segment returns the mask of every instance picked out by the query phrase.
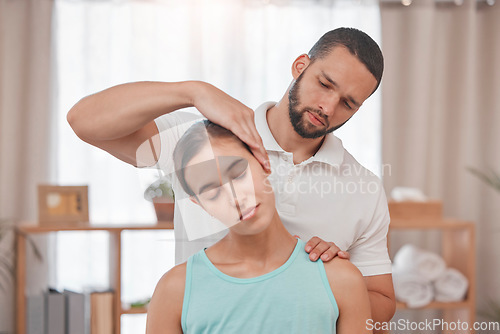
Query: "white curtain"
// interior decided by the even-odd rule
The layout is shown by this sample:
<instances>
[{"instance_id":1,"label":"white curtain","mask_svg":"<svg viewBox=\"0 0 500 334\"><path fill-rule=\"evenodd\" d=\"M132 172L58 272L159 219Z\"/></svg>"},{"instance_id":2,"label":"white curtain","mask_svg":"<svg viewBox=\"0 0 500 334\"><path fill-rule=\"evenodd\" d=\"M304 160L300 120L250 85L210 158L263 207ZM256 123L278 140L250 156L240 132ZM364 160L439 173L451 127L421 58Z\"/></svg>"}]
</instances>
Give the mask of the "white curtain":
<instances>
[{"instance_id":1,"label":"white curtain","mask_svg":"<svg viewBox=\"0 0 500 334\"><path fill-rule=\"evenodd\" d=\"M443 200L445 216L475 222L477 231L477 302L479 310L485 310L488 298L500 303L500 264L498 260L500 231L498 218L500 214L500 195L468 172L466 167L473 167L486 172L492 169L500 174L500 162L498 144L500 140L500 49L500 5L488 6L484 1L466 0L462 6L457 6L453 3L437 5L433 0L416 1L409 7L388 4L381 7L383 22L383 40L386 65L385 83L383 93L383 149L384 163L392 165L392 175L384 177L386 190L390 191L395 186L405 186L418 187L431 197ZM408 239L396 240L400 243L412 241L432 248L437 239L422 235L419 241L414 235Z\"/></svg>"},{"instance_id":2,"label":"white curtain","mask_svg":"<svg viewBox=\"0 0 500 334\"><path fill-rule=\"evenodd\" d=\"M51 59L51 30L53 1L45 0L35 0L15 1L1 0L0 5L0 220L27 221L35 221L37 214L36 187L38 183L47 183L54 180L52 170L54 158L54 151L51 146L53 130L52 121L54 117L51 107L52 96ZM39 292L46 287L48 277L46 267L48 260L46 238L35 238L44 258L43 264L28 256L27 273L27 292ZM5 290L0 290L0 333L14 333L14 292L15 278L0 276ZM0 246L0 256L5 257L14 264L13 233L12 238L2 239Z\"/></svg>"},{"instance_id":3,"label":"white curtain","mask_svg":"<svg viewBox=\"0 0 500 334\"><path fill-rule=\"evenodd\" d=\"M279 100L291 81L291 65L296 56L308 51L314 42L325 32L340 26L356 27L368 33L377 41L381 39L380 16L377 1L309 1L231 0L197 1L193 0L133 1L83 1L57 0L56 5L55 38L57 42L59 97L57 101L59 146L58 180L64 184L89 183L90 212L91 222L122 223L153 222L155 218L152 205L143 199L143 191L151 175L138 175L139 171L101 151L82 142L74 135L64 119L67 111L82 97L116 84L142 80L175 81L193 79L208 81L253 108L268 100ZM360 112L338 133L351 153L370 169L380 174L380 94L375 94L365 104ZM88 284L106 284L106 266L96 260L80 259L86 264L75 269L71 264L78 255L71 251L77 236L72 234L59 239L59 247L66 250L59 254L59 284L76 287ZM142 272L140 280L125 282L123 299L128 301L150 295L159 276L170 264L145 261L145 266L161 268L152 273ZM94 241L100 237L89 233L82 242L92 243L96 254L107 251L105 241ZM131 243L135 249L143 249L148 242L144 235L144 242L131 236ZM143 322L135 327L128 320L124 320L124 333L138 331ZM133 277L134 269L132 263L125 263L124 277ZM173 237L163 233L158 242L164 244ZM173 259L173 254L162 254L163 257ZM171 251L173 241L164 248ZM159 257L152 252L150 258Z\"/></svg>"}]
</instances>

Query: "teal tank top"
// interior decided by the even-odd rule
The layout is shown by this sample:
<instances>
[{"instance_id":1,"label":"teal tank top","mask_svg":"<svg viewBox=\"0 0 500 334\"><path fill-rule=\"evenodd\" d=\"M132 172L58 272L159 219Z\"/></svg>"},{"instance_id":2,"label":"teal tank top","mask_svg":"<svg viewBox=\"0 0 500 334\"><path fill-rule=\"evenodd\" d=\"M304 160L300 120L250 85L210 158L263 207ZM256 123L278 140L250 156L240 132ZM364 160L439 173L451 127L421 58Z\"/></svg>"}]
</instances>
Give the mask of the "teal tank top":
<instances>
[{"instance_id":1,"label":"teal tank top","mask_svg":"<svg viewBox=\"0 0 500 334\"><path fill-rule=\"evenodd\" d=\"M203 250L190 257L187 262L185 290L181 321L183 333L196 334L212 334L216 333L229 334L235 333L240 334L315 333L313 334L336 333L336 323L339 313L337 304L330 287L322 261L312 262L304 250L305 243L299 239L293 252L287 261L282 266L271 272L254 278L237 278L226 275L216 268L210 261Z\"/></svg>"}]
</instances>

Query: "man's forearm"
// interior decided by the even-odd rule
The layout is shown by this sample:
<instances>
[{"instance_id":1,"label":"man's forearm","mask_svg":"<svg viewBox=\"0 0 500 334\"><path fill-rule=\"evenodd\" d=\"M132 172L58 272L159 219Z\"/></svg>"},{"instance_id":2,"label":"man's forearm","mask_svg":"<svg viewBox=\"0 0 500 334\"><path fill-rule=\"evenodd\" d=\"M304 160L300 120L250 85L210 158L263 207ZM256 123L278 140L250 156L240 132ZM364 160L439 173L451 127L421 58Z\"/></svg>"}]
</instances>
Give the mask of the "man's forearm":
<instances>
[{"instance_id":1,"label":"man's forearm","mask_svg":"<svg viewBox=\"0 0 500 334\"><path fill-rule=\"evenodd\" d=\"M372 318L374 322L387 322L391 320L394 315L396 308L396 304L394 299L379 292L375 291L368 291L370 301ZM383 333L385 332L380 332L374 331L374 333Z\"/></svg>"},{"instance_id":2,"label":"man's forearm","mask_svg":"<svg viewBox=\"0 0 500 334\"><path fill-rule=\"evenodd\" d=\"M179 109L193 105L192 98L194 92L200 83L191 81L174 83L156 82L138 82L119 85L86 97L81 100L68 112L67 119L76 134L83 139L92 140L112 140L126 136L136 131L159 116Z\"/></svg>"}]
</instances>

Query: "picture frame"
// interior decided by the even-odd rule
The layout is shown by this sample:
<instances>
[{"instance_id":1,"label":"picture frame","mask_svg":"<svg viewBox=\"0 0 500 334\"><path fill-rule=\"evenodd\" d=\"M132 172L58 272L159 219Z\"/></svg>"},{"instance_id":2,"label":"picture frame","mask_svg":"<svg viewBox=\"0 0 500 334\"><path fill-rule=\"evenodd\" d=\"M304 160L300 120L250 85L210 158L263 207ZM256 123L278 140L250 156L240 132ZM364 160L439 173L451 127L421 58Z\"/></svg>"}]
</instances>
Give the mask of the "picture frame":
<instances>
[{"instance_id":1,"label":"picture frame","mask_svg":"<svg viewBox=\"0 0 500 334\"><path fill-rule=\"evenodd\" d=\"M88 200L88 186L68 186L48 185L42 184L38 186L38 218L39 224L83 223L88 223L89 219Z\"/></svg>"}]
</instances>

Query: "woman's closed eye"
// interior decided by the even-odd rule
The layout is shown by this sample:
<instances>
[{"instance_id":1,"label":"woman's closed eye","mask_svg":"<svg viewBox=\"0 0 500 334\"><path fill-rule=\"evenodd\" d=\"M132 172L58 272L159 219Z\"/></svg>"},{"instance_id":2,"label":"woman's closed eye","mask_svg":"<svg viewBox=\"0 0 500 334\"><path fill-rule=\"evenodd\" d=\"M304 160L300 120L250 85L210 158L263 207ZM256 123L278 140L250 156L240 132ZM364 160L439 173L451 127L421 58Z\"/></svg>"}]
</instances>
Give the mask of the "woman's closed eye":
<instances>
[{"instance_id":1,"label":"woman's closed eye","mask_svg":"<svg viewBox=\"0 0 500 334\"><path fill-rule=\"evenodd\" d=\"M203 197L210 201L214 201L217 200L220 194L221 190L221 186L205 190L203 193ZM240 173L234 177L231 177L231 180L228 180L228 182L232 182L234 180L236 181L244 179L247 174L247 168Z\"/></svg>"},{"instance_id":2,"label":"woman's closed eye","mask_svg":"<svg viewBox=\"0 0 500 334\"><path fill-rule=\"evenodd\" d=\"M216 200L219 196L220 192L220 187L216 187L216 188L209 189L204 192L201 194L202 196L203 197L210 201Z\"/></svg>"}]
</instances>

